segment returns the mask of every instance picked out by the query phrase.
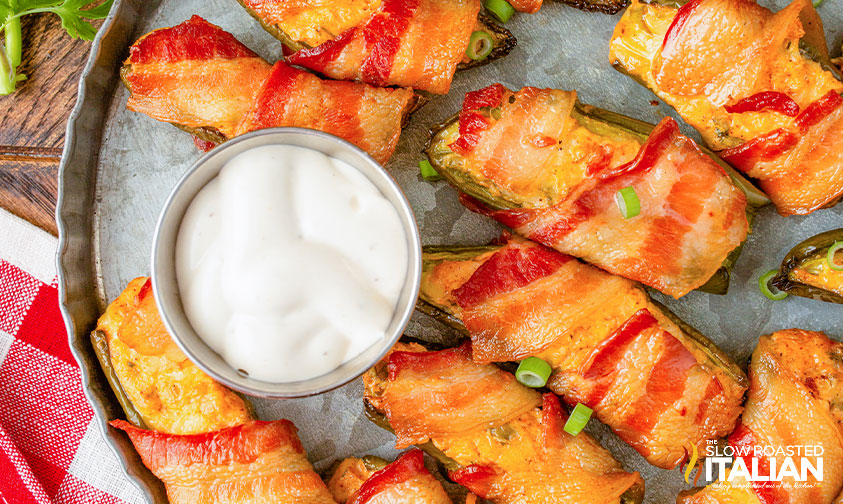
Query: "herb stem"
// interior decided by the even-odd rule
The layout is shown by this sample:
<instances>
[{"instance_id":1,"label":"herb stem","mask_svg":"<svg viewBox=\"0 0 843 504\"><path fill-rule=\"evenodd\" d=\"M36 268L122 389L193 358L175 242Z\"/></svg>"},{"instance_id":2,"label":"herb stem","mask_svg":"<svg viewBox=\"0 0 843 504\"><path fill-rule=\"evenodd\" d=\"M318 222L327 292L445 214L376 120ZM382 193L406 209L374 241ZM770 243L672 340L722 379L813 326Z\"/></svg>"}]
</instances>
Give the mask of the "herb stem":
<instances>
[{"instance_id":1,"label":"herb stem","mask_svg":"<svg viewBox=\"0 0 843 504\"><path fill-rule=\"evenodd\" d=\"M16 72L22 61L22 38L20 18L26 15L40 13L53 13L61 18L62 26L70 37L93 41L97 30L87 20L103 19L107 16L114 0L24 0L0 0L0 35L3 35L3 42L0 42L0 95L7 95L14 92L16 83L25 80L26 76ZM91 4L100 4L91 8Z\"/></svg>"},{"instance_id":2,"label":"herb stem","mask_svg":"<svg viewBox=\"0 0 843 504\"><path fill-rule=\"evenodd\" d=\"M10 94L14 91L16 80L15 73L8 56L5 48L1 42L0 44L0 95L6 95Z\"/></svg>"},{"instance_id":3,"label":"herb stem","mask_svg":"<svg viewBox=\"0 0 843 504\"><path fill-rule=\"evenodd\" d=\"M18 76L16 71L22 60L22 39L20 18L11 15L18 7L18 0L6 0L10 8L9 16L5 19L2 27L2 31L4 35L5 45L0 45L0 95L7 95L11 93L15 90L16 83L21 80Z\"/></svg>"},{"instance_id":4,"label":"herb stem","mask_svg":"<svg viewBox=\"0 0 843 504\"><path fill-rule=\"evenodd\" d=\"M3 30L5 34L5 50L8 58L11 64L15 68L21 64L22 52L22 45L21 24L19 18L15 18L7 21L7 22Z\"/></svg>"},{"instance_id":5,"label":"herb stem","mask_svg":"<svg viewBox=\"0 0 843 504\"><path fill-rule=\"evenodd\" d=\"M56 6L52 6L48 7L35 8L22 11L14 14L7 18L7 23L14 20L18 20L20 17L27 15L41 13L56 13Z\"/></svg>"}]
</instances>

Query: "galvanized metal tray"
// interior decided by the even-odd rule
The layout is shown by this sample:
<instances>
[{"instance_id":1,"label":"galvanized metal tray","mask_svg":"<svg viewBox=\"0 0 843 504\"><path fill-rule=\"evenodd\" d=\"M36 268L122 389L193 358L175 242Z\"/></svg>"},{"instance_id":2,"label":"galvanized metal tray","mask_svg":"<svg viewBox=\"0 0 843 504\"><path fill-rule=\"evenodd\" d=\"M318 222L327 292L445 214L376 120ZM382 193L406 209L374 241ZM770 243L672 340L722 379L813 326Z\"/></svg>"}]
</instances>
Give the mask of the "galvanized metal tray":
<instances>
[{"instance_id":1,"label":"galvanized metal tray","mask_svg":"<svg viewBox=\"0 0 843 504\"><path fill-rule=\"evenodd\" d=\"M131 278L148 274L153 225L171 186L200 155L186 133L125 109L127 93L119 83L118 69L134 39L153 28L174 25L196 13L228 30L271 62L281 58L281 45L262 30L234 0L118 0L97 39L80 83L79 99L69 122L59 181L58 225L61 239L58 258L60 297L73 353L81 365L84 386L103 432L126 470L150 503L167 503L163 486L143 465L126 437L108 427L106 422L123 415L99 368L88 335L107 302L115 298ZM429 126L458 110L465 92L499 81L512 88L528 85L578 90L582 101L653 122L672 112L664 104L652 105L653 95L608 66L608 41L618 17L584 12L550 1L536 15L518 15L506 25L518 37L518 46L508 57L484 67L458 73L450 95L436 98L413 116L388 167L407 194L421 226L424 244L481 244L495 237L501 230L486 218L463 210L453 190L442 182L432 184L422 181L416 168ZM843 225L843 205L805 217L779 218L770 206L761 211L745 249L734 270L730 292L725 297L694 292L678 301L655 296L717 343L739 363L745 363L761 334L792 327L826 331L838 339L843 333L843 307L799 298L773 303L759 293L756 282L760 273L774 267L793 245L814 234ZM393 437L368 422L362 415L360 381L319 397L285 401L255 401L261 418L289 418L298 425L304 446L319 471L342 457L372 453L393 458ZM657 470L596 421L588 429L630 469L640 471L646 480L648 503L672 502L679 491L687 487L678 471ZM843 22L843 6L832 0L819 9L834 53L839 53L840 35L832 30ZM408 334L439 340L448 330L431 320L416 315ZM786 5L784 1L762 2L776 10ZM697 137L687 126L683 131Z\"/></svg>"}]
</instances>

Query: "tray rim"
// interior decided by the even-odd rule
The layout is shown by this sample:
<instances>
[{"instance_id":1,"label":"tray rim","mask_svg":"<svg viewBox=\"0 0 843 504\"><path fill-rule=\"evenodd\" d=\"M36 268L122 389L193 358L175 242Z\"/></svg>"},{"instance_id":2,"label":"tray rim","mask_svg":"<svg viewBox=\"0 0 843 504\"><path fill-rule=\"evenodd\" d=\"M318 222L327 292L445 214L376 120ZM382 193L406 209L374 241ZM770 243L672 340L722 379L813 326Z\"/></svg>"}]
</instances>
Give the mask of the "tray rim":
<instances>
[{"instance_id":1,"label":"tray rim","mask_svg":"<svg viewBox=\"0 0 843 504\"><path fill-rule=\"evenodd\" d=\"M110 427L107 423L120 409L99 367L91 368L92 360L98 366L89 335L103 307L96 294L95 280L99 274L91 249L94 232L94 213L89 211L95 199L98 159L105 126L104 120L92 132L90 126L85 126L86 115L96 110L98 117L105 118L110 100L100 100L102 95L112 93L117 84L117 75L108 63L103 66L104 53L119 57L126 51L127 41L136 29L139 9L149 8L143 0L116 0L92 43L87 61L80 75L76 102L66 125L64 146L58 173L58 190L55 216L58 230L58 242L56 258L59 306L63 318L71 352L79 367L83 391L94 412L94 420L106 444L116 457L121 470L147 503L168 504L163 485L142 463L127 436ZM75 250L71 245L80 234L88 245L83 251ZM78 202L80 190L84 190L83 202L87 203L80 213L73 205ZM79 304L98 305L92 313ZM78 148L80 141L90 144L88 149ZM88 176L80 179L78 175L81 170ZM69 192L71 188L76 189L73 199ZM80 299L79 291L87 291ZM94 134L85 139L85 133Z\"/></svg>"}]
</instances>

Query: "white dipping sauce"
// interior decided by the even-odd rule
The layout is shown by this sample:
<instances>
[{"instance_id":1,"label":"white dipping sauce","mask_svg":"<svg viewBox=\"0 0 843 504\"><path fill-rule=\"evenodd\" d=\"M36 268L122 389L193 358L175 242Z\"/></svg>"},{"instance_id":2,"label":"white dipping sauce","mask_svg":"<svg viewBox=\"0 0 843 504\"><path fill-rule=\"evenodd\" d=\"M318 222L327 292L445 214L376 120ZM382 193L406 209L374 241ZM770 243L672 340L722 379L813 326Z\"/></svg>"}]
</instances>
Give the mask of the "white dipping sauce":
<instances>
[{"instance_id":1,"label":"white dipping sauce","mask_svg":"<svg viewBox=\"0 0 843 504\"><path fill-rule=\"evenodd\" d=\"M235 369L243 370L252 378L273 383L306 380L326 373L354 357L385 336L405 281L408 259L406 236L396 209L364 175L346 163L307 148L273 145L251 149L230 160L216 177L202 189L190 205L179 230L176 248L176 272L181 297L188 319L200 337Z\"/></svg>"}]
</instances>

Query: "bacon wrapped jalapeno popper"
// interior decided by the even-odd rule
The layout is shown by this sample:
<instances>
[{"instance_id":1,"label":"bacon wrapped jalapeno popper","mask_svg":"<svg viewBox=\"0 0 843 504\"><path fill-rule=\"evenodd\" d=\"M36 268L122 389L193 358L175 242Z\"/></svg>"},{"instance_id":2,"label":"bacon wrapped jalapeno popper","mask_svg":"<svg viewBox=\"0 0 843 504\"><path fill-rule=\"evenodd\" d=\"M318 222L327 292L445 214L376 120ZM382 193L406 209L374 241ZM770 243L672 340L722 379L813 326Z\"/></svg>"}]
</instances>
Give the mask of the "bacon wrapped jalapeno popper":
<instances>
[{"instance_id":1,"label":"bacon wrapped jalapeno popper","mask_svg":"<svg viewBox=\"0 0 843 504\"><path fill-rule=\"evenodd\" d=\"M195 504L225 502L290 502L314 504L335 504L330 492L308 462L293 424L286 420L267 422L256 421L250 404L234 392L215 382L185 357L165 330L155 303L149 279L136 277L105 311L92 335L95 351L108 381L130 421L114 420L110 425L127 433L145 466L164 483L171 504Z\"/></svg>"},{"instance_id":2,"label":"bacon wrapped jalapeno popper","mask_svg":"<svg viewBox=\"0 0 843 504\"><path fill-rule=\"evenodd\" d=\"M843 304L843 228L825 232L810 238L800 243L787 254L782 262L778 275L772 281L773 285L780 290L796 295L834 303Z\"/></svg>"},{"instance_id":3,"label":"bacon wrapped jalapeno popper","mask_svg":"<svg viewBox=\"0 0 843 504\"><path fill-rule=\"evenodd\" d=\"M398 344L390 355L364 375L365 397L368 412L373 421L396 432L398 448L417 443L445 463L450 478L466 487L472 492L497 504L522 503L639 503L643 497L643 481L637 473L627 473L613 457L586 433L572 436L562 430L567 416L555 395L541 394L518 383L513 375L491 364L472 363L470 346L467 341L463 346L430 353L419 345Z\"/></svg>"},{"instance_id":4,"label":"bacon wrapped jalapeno popper","mask_svg":"<svg viewBox=\"0 0 843 504\"><path fill-rule=\"evenodd\" d=\"M689 443L703 451L708 442L725 436L732 431L740 414L747 378L715 345L652 301L643 289L630 280L614 276L548 248L515 237L504 244L484 247L433 247L425 249L419 309L457 327L471 337L474 361L478 363L517 361L533 356L546 360L553 370L547 386L570 404L583 403L653 465L670 470L687 459Z\"/></svg>"},{"instance_id":5,"label":"bacon wrapped jalapeno popper","mask_svg":"<svg viewBox=\"0 0 843 504\"><path fill-rule=\"evenodd\" d=\"M481 65L509 54L517 42L511 33L480 13L481 0L414 0L338 1L238 0L273 36L284 42L287 49L293 51L287 62L313 70L334 79L357 80L377 86L403 86L438 94L447 94L456 69Z\"/></svg>"},{"instance_id":6,"label":"bacon wrapped jalapeno popper","mask_svg":"<svg viewBox=\"0 0 843 504\"><path fill-rule=\"evenodd\" d=\"M391 463L377 457L349 458L342 461L328 482L328 487L335 500L341 504L452 504L452 501L440 482L428 471L424 464L423 451L414 449L401 455L398 459Z\"/></svg>"},{"instance_id":7,"label":"bacon wrapped jalapeno popper","mask_svg":"<svg viewBox=\"0 0 843 504\"><path fill-rule=\"evenodd\" d=\"M750 482L738 475L699 489L683 492L676 501L680 504L738 503L747 504L827 504L838 502L843 488L843 361L843 344L829 339L824 333L790 329L761 337L749 366L750 386L741 423L728 440L748 470L761 476L782 475L771 480ZM788 459L783 454L789 449L794 452L791 460L799 479L785 473ZM777 460L769 453L778 452Z\"/></svg>"},{"instance_id":8,"label":"bacon wrapped jalapeno popper","mask_svg":"<svg viewBox=\"0 0 843 504\"><path fill-rule=\"evenodd\" d=\"M775 14L751 0L693 0L679 7L682 2L645 2L634 0L615 29L611 44L610 60L615 67L643 84L679 112L685 120L699 130L704 139L722 158L759 183L782 215L806 214L837 202L843 193L843 87L829 59L821 21L809 0L795 0L787 7Z\"/></svg>"},{"instance_id":9,"label":"bacon wrapped jalapeno popper","mask_svg":"<svg viewBox=\"0 0 843 504\"><path fill-rule=\"evenodd\" d=\"M91 335L94 348L104 373L129 421L138 427L152 429L161 433L183 435L203 433L243 424L253 418L251 405L236 393L217 383L190 361L176 345L165 329L154 300L150 279L141 277L131 281L123 292L108 306Z\"/></svg>"},{"instance_id":10,"label":"bacon wrapped jalapeno popper","mask_svg":"<svg viewBox=\"0 0 843 504\"><path fill-rule=\"evenodd\" d=\"M278 61L273 67L225 31L194 15L190 20L174 27L156 30L144 36L133 45L120 74L131 94L126 107L158 120L171 123L207 142L219 143L256 129L280 126L295 126L321 130L341 137L366 151L379 162L385 163L393 153L404 121L417 105L419 98L412 90L401 88L378 88L360 83L325 81L307 72Z\"/></svg>"},{"instance_id":11,"label":"bacon wrapped jalapeno popper","mask_svg":"<svg viewBox=\"0 0 843 504\"><path fill-rule=\"evenodd\" d=\"M169 502L175 504L259 503L336 504L325 484L313 469L299 440L295 426L287 420L266 422L255 421L209 433L189 435L175 435L140 429L120 419L109 424L127 433L144 463L165 485Z\"/></svg>"},{"instance_id":12,"label":"bacon wrapped jalapeno popper","mask_svg":"<svg viewBox=\"0 0 843 504\"><path fill-rule=\"evenodd\" d=\"M644 283L676 298L704 285L708 292L725 293L728 288L728 270L748 232L747 197L756 205L768 200L735 173L735 178L746 192L737 187L718 160L701 152L693 141L681 135L674 120L666 118L656 127L578 103L574 92L526 87L515 93L497 84L466 95L461 113L435 129L426 152L434 168L462 193L462 202L472 210L484 213L531 239L583 259L610 272ZM625 195L621 206L619 195Z\"/></svg>"}]
</instances>

